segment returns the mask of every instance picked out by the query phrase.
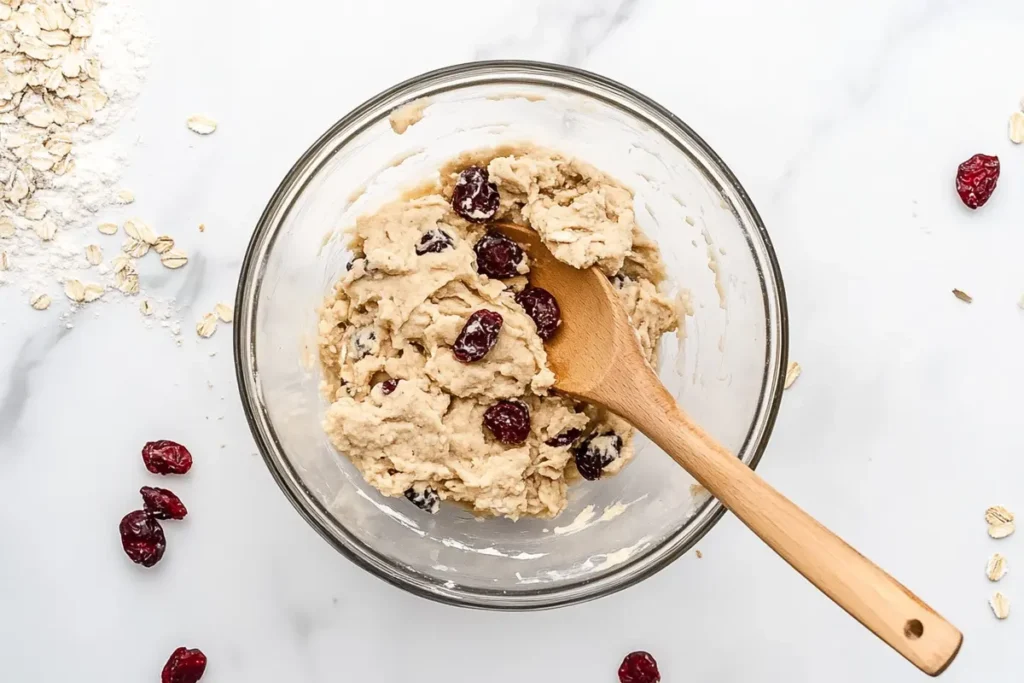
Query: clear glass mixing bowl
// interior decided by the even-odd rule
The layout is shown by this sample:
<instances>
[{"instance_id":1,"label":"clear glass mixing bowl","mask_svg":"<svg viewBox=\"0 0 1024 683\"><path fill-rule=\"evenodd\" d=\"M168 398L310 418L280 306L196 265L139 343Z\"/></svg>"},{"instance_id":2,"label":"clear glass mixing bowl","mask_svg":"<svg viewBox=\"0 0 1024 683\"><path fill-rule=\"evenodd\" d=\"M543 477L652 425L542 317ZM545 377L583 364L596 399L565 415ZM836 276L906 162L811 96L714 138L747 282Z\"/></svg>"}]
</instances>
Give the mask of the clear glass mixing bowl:
<instances>
[{"instance_id":1,"label":"clear glass mixing bowl","mask_svg":"<svg viewBox=\"0 0 1024 683\"><path fill-rule=\"evenodd\" d=\"M766 230L743 188L722 161L690 128L658 104L618 83L576 69L529 62L486 62L451 67L416 77L373 98L340 120L300 158L272 197L254 233L243 264L236 305L235 346L238 385L253 435L272 474L299 512L333 547L367 570L414 593L448 603L477 607L524 609L564 605L608 594L642 580L686 552L716 523L724 509L651 442L638 436L636 459L617 476L572 487L569 507L557 520L478 519L461 506L443 505L438 515L424 515L403 499L381 497L329 443L320 425L326 405L319 392L320 370L316 361L317 308L349 259L340 230L410 186L434 176L441 164L464 150L526 141L553 147L591 162L635 190L637 219L660 246L674 287L688 291L693 310L683 337L663 339L659 375L684 409L746 463L756 465L766 445L780 401L787 354L786 304L780 272ZM422 98L430 98L421 120L400 135L388 123L392 111Z\"/></svg>"}]
</instances>

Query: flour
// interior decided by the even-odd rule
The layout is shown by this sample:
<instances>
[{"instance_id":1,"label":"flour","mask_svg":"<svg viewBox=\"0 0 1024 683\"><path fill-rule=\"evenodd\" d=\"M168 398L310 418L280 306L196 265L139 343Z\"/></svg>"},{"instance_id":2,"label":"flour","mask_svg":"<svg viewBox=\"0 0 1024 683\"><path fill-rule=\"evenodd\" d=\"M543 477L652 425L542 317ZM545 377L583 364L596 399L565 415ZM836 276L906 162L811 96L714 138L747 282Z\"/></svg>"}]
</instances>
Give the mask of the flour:
<instances>
[{"instance_id":1,"label":"flour","mask_svg":"<svg viewBox=\"0 0 1024 683\"><path fill-rule=\"evenodd\" d=\"M99 235L94 224L97 213L112 204L128 157L126 145L113 136L120 123L134 114L134 104L142 88L149 63L148 55L149 41L142 19L131 0L75 0L73 5L81 19L92 24L91 36L76 39L63 55L64 62L72 58L91 67L92 86L99 90L83 121L73 120L28 132L44 135L66 135L70 141L66 167L37 170L35 190L20 203L4 202L3 215L18 227L14 234L0 241L0 252L7 252L10 268L0 282L12 284L35 297L47 291L52 295L60 291L60 284L76 277L113 286L113 270L104 266L90 269L85 246L98 241L110 255L117 252L117 244ZM56 6L59 19L60 5L43 0L21 4L9 21L0 25L12 35L8 23L24 26L24 14L45 20ZM12 137L24 126L16 118L3 134L0 152L5 160L17 162L18 150L12 146ZM76 97L65 92L66 98L50 97L48 105L74 111ZM55 229L52 240L44 240L36 223ZM11 60L24 59L20 55L4 61L9 73ZM35 94L26 89L23 101ZM76 85L77 81L67 79L66 84Z\"/></svg>"}]
</instances>

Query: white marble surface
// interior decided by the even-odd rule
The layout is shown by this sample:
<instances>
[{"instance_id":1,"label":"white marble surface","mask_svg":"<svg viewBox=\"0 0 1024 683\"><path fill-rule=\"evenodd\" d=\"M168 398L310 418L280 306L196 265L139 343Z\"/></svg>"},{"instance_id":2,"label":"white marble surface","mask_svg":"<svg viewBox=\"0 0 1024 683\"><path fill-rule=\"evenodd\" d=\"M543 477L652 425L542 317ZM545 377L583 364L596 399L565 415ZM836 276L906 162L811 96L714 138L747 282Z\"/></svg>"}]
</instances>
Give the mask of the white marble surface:
<instances>
[{"instance_id":1,"label":"white marble surface","mask_svg":"<svg viewBox=\"0 0 1024 683\"><path fill-rule=\"evenodd\" d=\"M1015 305L1024 288L1024 152L1007 141L1005 121L1024 92L1024 3L1007 0L968 3L872 0L856 3L660 0L481 3L140 0L155 40L147 83L125 135L142 135L124 182L139 196L137 210L173 232L195 256L186 278L165 278L159 291L182 304L186 342L179 348L164 330L143 328L134 303L79 314L66 330L55 313L30 310L16 287L0 291L0 679L15 682L155 680L168 653L181 643L206 650L210 683L281 681L613 681L620 656L640 647L656 654L667 682L921 680L920 675L793 573L730 515L700 545L704 559L689 555L641 585L591 604L542 613L506 614L459 610L414 598L364 573L329 548L287 504L255 452L236 397L228 329L199 344L189 332L195 317L232 294L242 252L266 200L296 156L345 111L386 86L429 68L479 58L530 57L582 66L629 84L674 110L719 152L749 190L771 232L789 289L791 355L805 372L786 398L761 471L771 481L929 601L965 632L965 647L945 680L971 682L1015 675L1024 664L1022 616L998 623L989 612L985 560L996 549L1008 556L1012 570L998 587L1024 606L1016 562L1024 562L1024 538L989 541L981 514L998 501L1024 512L1024 433L1019 428L1024 388L1024 313ZM175 483L192 513L186 522L167 525L170 549L161 565L146 572L125 561L115 527L148 479L136 458L140 443L163 436L187 442L201 460L192 476ZM961 206L951 186L956 164L979 151L1001 155L1004 175L993 202L973 215ZM210 139L195 139L181 122L197 110L216 115L222 128ZM952 298L953 286L976 297L970 307Z\"/></svg>"}]
</instances>

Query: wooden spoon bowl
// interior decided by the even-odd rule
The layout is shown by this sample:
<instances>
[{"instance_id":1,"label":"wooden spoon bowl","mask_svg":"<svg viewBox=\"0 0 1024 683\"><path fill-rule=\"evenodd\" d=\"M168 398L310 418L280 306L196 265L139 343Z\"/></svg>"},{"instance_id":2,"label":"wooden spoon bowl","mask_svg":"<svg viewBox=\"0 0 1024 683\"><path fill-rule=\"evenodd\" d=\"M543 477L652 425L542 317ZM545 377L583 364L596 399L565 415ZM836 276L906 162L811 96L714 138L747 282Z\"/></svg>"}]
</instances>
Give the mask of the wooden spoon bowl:
<instances>
[{"instance_id":1,"label":"wooden spoon bowl","mask_svg":"<svg viewBox=\"0 0 1024 683\"><path fill-rule=\"evenodd\" d=\"M609 279L596 268L580 270L556 260L533 230L509 223L496 223L495 228L524 247L531 260L530 284L548 290L560 304L563 324L546 345L549 364L556 376L555 388L568 395L605 408L622 417L654 441L787 562L847 612L925 673L936 676L946 669L959 652L963 634L911 592L782 495L696 425L681 410L645 358L634 331Z\"/></svg>"}]
</instances>

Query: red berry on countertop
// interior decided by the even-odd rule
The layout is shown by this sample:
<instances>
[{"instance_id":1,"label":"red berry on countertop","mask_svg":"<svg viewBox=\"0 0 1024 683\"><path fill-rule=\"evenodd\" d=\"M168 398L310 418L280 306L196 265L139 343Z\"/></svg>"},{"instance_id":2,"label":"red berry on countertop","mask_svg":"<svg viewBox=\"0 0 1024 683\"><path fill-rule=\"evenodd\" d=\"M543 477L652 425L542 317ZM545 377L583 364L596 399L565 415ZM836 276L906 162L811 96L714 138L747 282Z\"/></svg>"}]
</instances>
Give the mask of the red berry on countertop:
<instances>
[{"instance_id":1,"label":"red berry on countertop","mask_svg":"<svg viewBox=\"0 0 1024 683\"><path fill-rule=\"evenodd\" d=\"M452 205L455 212L464 219L477 223L481 223L493 218L499 208L500 196L497 187L494 183L489 182L489 172L485 169L474 165L461 171L452 195Z\"/></svg>"},{"instance_id":2,"label":"red berry on countertop","mask_svg":"<svg viewBox=\"0 0 1024 683\"><path fill-rule=\"evenodd\" d=\"M627 655L621 664L618 672L620 683L659 683L661 679L656 661L649 653L642 651L636 651Z\"/></svg>"},{"instance_id":3,"label":"red berry on countertop","mask_svg":"<svg viewBox=\"0 0 1024 683\"><path fill-rule=\"evenodd\" d=\"M956 178L956 189L964 204L971 209L976 209L985 204L994 192L1000 173L1000 163L998 157L980 154L976 154L958 167Z\"/></svg>"},{"instance_id":4,"label":"red berry on countertop","mask_svg":"<svg viewBox=\"0 0 1024 683\"><path fill-rule=\"evenodd\" d=\"M139 490L144 502L144 509L156 519L163 520L172 519L181 521L187 514L187 509L177 495L167 489L144 486Z\"/></svg>"},{"instance_id":5,"label":"red berry on countertop","mask_svg":"<svg viewBox=\"0 0 1024 683\"><path fill-rule=\"evenodd\" d=\"M489 231L474 245L477 272L491 278L500 279L510 278L519 275L518 267L526 257L523 250L516 242L497 232Z\"/></svg>"},{"instance_id":6,"label":"red berry on countertop","mask_svg":"<svg viewBox=\"0 0 1024 683\"><path fill-rule=\"evenodd\" d=\"M203 677L207 663L207 659L204 653L197 649L187 649L179 646L172 654L163 668L161 676L161 683L195 683Z\"/></svg>"},{"instance_id":7,"label":"red berry on countertop","mask_svg":"<svg viewBox=\"0 0 1024 683\"><path fill-rule=\"evenodd\" d=\"M545 341L551 339L562 322L560 308L553 295L543 288L528 286L515 296L516 302L520 304L536 325L538 335Z\"/></svg>"},{"instance_id":8,"label":"red berry on countertop","mask_svg":"<svg viewBox=\"0 0 1024 683\"><path fill-rule=\"evenodd\" d=\"M529 409L524 403L514 400L502 400L489 407L485 412L483 419L484 424L500 442L513 445L525 442L530 433L531 423Z\"/></svg>"},{"instance_id":9,"label":"red berry on countertop","mask_svg":"<svg viewBox=\"0 0 1024 683\"><path fill-rule=\"evenodd\" d=\"M142 450L142 456L146 467L150 472L163 475L172 474L184 474L188 472L193 462L190 452L183 446L175 442L167 440L161 440L146 443Z\"/></svg>"},{"instance_id":10,"label":"red berry on countertop","mask_svg":"<svg viewBox=\"0 0 1024 683\"><path fill-rule=\"evenodd\" d=\"M152 567L162 558L166 546L166 542L162 527L147 511L138 510L129 513L123 517L119 526L119 530L123 548L125 552L132 561L146 567Z\"/></svg>"},{"instance_id":11,"label":"red berry on countertop","mask_svg":"<svg viewBox=\"0 0 1024 683\"><path fill-rule=\"evenodd\" d=\"M491 349L496 344L503 322L503 318L499 313L483 309L473 313L469 318L454 343L452 349L454 357L461 362L466 363L480 361Z\"/></svg>"}]
</instances>

